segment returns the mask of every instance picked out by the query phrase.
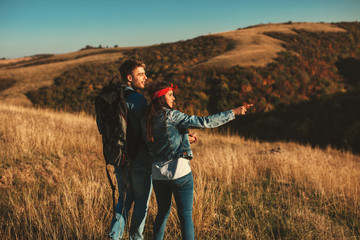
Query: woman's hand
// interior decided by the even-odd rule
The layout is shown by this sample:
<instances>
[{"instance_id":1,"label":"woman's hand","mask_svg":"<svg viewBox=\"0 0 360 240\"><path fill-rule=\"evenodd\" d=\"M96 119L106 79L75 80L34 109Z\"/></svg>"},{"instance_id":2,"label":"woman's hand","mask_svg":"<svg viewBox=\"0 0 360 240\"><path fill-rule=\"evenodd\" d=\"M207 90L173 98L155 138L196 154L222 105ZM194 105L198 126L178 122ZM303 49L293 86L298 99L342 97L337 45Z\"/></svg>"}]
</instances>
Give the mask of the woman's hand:
<instances>
[{"instance_id":1,"label":"woman's hand","mask_svg":"<svg viewBox=\"0 0 360 240\"><path fill-rule=\"evenodd\" d=\"M253 104L244 104L244 105L239 107L232 110L235 116L236 115L245 115L245 114L248 109L249 108L253 106Z\"/></svg>"},{"instance_id":2,"label":"woman's hand","mask_svg":"<svg viewBox=\"0 0 360 240\"><path fill-rule=\"evenodd\" d=\"M197 141L197 135L196 137L197 133L189 133L188 136L189 136L189 140L190 144L196 143Z\"/></svg>"}]
</instances>

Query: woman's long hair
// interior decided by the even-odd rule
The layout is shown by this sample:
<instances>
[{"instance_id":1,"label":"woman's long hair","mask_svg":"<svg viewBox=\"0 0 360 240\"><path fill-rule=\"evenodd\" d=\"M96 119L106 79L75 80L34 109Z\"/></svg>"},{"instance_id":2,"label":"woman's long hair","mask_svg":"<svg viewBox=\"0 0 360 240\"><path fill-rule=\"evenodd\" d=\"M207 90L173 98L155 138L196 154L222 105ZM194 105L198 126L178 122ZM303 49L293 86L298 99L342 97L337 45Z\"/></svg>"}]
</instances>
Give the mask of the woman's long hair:
<instances>
[{"instance_id":1,"label":"woman's long hair","mask_svg":"<svg viewBox=\"0 0 360 240\"><path fill-rule=\"evenodd\" d=\"M161 96L161 97L153 99L150 104L148 108L146 122L146 136L148 141L150 142L154 142L153 133L153 122L155 117L158 116L160 111L163 111L163 108L167 106L165 99L165 96ZM156 92L165 88L169 87L167 83L161 82L155 82L151 85L150 85L148 93L151 96Z\"/></svg>"}]
</instances>

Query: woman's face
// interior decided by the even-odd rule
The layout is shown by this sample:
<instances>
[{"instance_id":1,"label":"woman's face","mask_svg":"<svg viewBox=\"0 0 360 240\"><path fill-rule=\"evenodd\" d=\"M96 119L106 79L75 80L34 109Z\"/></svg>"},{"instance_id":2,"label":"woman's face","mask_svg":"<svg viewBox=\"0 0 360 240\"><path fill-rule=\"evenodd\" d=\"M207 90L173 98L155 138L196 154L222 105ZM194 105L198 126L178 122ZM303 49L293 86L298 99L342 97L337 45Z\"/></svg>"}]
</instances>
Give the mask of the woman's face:
<instances>
[{"instance_id":1,"label":"woman's face","mask_svg":"<svg viewBox=\"0 0 360 240\"><path fill-rule=\"evenodd\" d=\"M173 106L174 100L175 102L175 96L174 98L173 91L171 90L165 94L165 100L169 108L172 108Z\"/></svg>"}]
</instances>

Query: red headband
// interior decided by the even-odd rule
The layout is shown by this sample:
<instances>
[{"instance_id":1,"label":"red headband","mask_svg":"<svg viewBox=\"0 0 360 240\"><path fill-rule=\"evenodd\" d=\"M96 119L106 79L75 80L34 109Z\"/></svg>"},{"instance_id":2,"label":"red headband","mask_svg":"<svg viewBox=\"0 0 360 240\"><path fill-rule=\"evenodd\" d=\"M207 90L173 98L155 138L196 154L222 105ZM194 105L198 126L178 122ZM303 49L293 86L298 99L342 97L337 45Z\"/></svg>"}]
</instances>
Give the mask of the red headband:
<instances>
[{"instance_id":1,"label":"red headband","mask_svg":"<svg viewBox=\"0 0 360 240\"><path fill-rule=\"evenodd\" d=\"M177 86L173 87L173 84L171 84L171 87L168 87L163 89L156 92L151 96L151 100L153 100L160 97L165 95L168 92L172 90L175 90L179 87Z\"/></svg>"}]
</instances>

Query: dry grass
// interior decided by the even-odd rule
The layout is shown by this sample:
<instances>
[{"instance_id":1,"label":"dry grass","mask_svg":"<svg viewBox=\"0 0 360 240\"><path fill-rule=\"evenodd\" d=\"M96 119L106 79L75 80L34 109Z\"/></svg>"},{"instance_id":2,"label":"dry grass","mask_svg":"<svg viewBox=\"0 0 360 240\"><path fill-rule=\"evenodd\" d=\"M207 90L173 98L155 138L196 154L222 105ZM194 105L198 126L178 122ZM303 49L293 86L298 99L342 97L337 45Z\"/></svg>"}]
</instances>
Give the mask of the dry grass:
<instances>
[{"instance_id":1,"label":"dry grass","mask_svg":"<svg viewBox=\"0 0 360 240\"><path fill-rule=\"evenodd\" d=\"M200 142L193 146L195 157L191 163L195 181L194 206L194 219L196 239L356 239L360 230L360 208L359 204L360 190L360 158L349 153L338 152L332 149L322 150L290 143L279 142L273 143L263 143L243 139L237 136L215 134L211 131L198 131ZM101 141L93 118L82 114L72 114L0 104L0 226L0 234L3 239L106 239L112 213L110 189L106 178L101 148ZM166 239L180 239L179 223L176 217L176 210L173 209L167 225ZM146 239L151 239L152 225L156 212L156 203L152 195L145 233Z\"/></svg>"},{"instance_id":2,"label":"dry grass","mask_svg":"<svg viewBox=\"0 0 360 240\"><path fill-rule=\"evenodd\" d=\"M205 240L209 236L215 236L219 239L338 239L355 238L360 229L359 221L360 213L359 203L360 195L359 187L360 183L360 159L348 153L342 153L329 148L325 151L292 143L261 143L254 141L246 141L236 136L223 136L216 134L207 134L199 139L205 138L203 144L193 146L197 157L192 163L196 181L195 210L194 217L199 230L198 237ZM354 228L357 232L348 229L349 223L355 223ZM333 213L337 217L330 217ZM219 235L220 229L224 229Z\"/></svg>"},{"instance_id":3,"label":"dry grass","mask_svg":"<svg viewBox=\"0 0 360 240\"><path fill-rule=\"evenodd\" d=\"M33 59L33 57L21 57L23 58L9 59L0 59L0 65L4 65L16 63L25 61L29 61Z\"/></svg>"},{"instance_id":4,"label":"dry grass","mask_svg":"<svg viewBox=\"0 0 360 240\"><path fill-rule=\"evenodd\" d=\"M51 111L22 108L0 104L1 123L0 142L1 150L0 154L1 174L0 184L1 196L1 235L8 239L101 239L107 228L108 220L111 215L108 199L109 194L106 180L103 176L104 172L104 164L101 160L101 143L93 118L81 115L74 115L63 113L55 113Z\"/></svg>"}]
</instances>

